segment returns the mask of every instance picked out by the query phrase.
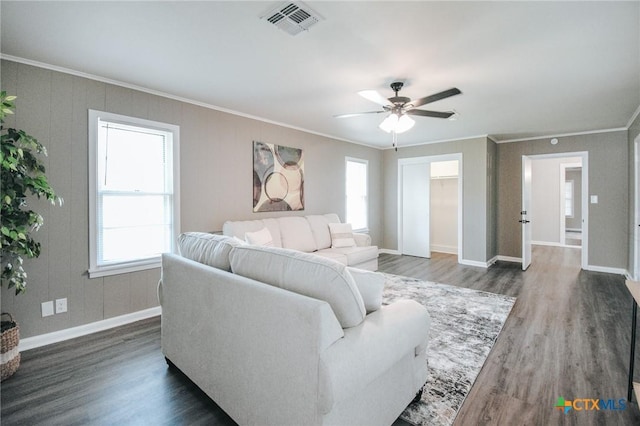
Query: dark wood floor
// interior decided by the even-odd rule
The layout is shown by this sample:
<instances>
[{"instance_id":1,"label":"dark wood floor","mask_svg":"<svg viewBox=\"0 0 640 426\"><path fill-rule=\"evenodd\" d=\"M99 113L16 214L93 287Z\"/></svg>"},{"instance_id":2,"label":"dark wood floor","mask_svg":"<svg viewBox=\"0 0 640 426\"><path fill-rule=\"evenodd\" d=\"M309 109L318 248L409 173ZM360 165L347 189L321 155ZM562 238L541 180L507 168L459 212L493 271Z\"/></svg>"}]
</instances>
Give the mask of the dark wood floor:
<instances>
[{"instance_id":1,"label":"dark wood floor","mask_svg":"<svg viewBox=\"0 0 640 426\"><path fill-rule=\"evenodd\" d=\"M631 301L622 276L580 271L580 250L549 247L534 247L532 266L525 272L520 271L520 265L500 262L488 269L458 265L455 256L434 253L432 260L384 254L380 257L380 271L518 297L517 302L456 420L456 425L583 425L596 424L627 425L640 424L640 414L635 403L628 405L625 410L574 411L564 414L554 408L558 396L567 399L625 399L630 335ZM176 371L168 369L160 352L160 320L156 318L77 339L24 352L20 369L14 376L1 384L1 425L109 425L120 424L171 425L233 425L233 421L186 378Z\"/></svg>"}]
</instances>

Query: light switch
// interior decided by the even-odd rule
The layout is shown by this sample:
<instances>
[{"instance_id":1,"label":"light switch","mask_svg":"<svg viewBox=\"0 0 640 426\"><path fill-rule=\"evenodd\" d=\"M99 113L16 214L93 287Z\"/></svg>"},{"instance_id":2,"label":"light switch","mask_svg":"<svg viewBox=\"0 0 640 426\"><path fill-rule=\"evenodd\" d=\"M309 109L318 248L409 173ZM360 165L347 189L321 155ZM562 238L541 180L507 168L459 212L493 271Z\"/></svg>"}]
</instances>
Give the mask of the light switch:
<instances>
[{"instance_id":1,"label":"light switch","mask_svg":"<svg viewBox=\"0 0 640 426\"><path fill-rule=\"evenodd\" d=\"M596 195L592 195L591 194L590 199L591 204L598 204L598 196Z\"/></svg>"}]
</instances>

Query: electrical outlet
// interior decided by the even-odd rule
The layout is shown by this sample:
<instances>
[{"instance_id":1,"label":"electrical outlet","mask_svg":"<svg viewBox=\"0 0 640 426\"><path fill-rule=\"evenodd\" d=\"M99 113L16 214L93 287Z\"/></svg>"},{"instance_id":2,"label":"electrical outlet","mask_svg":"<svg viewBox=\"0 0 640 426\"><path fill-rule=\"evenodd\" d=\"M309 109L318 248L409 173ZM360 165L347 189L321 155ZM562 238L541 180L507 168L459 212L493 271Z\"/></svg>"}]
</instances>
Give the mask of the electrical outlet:
<instances>
[{"instance_id":1,"label":"electrical outlet","mask_svg":"<svg viewBox=\"0 0 640 426\"><path fill-rule=\"evenodd\" d=\"M56 314L67 312L67 298L63 298L61 299L56 299Z\"/></svg>"},{"instance_id":2,"label":"electrical outlet","mask_svg":"<svg viewBox=\"0 0 640 426\"><path fill-rule=\"evenodd\" d=\"M54 315L54 308L53 301L46 301L48 302L43 302L41 305L42 317L46 317L49 316Z\"/></svg>"}]
</instances>

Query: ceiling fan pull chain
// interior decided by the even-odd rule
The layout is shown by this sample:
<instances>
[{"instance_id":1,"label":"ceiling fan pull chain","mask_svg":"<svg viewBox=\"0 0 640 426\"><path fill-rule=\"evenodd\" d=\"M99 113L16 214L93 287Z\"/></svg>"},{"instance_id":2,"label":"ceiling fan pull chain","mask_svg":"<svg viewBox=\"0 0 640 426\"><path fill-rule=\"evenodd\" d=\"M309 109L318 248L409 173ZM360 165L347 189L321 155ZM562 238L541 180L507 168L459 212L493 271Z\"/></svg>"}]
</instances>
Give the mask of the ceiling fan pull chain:
<instances>
[{"instance_id":1,"label":"ceiling fan pull chain","mask_svg":"<svg viewBox=\"0 0 640 426\"><path fill-rule=\"evenodd\" d=\"M396 152L398 151L397 140L397 134L394 130L393 132L392 130L393 146Z\"/></svg>"}]
</instances>

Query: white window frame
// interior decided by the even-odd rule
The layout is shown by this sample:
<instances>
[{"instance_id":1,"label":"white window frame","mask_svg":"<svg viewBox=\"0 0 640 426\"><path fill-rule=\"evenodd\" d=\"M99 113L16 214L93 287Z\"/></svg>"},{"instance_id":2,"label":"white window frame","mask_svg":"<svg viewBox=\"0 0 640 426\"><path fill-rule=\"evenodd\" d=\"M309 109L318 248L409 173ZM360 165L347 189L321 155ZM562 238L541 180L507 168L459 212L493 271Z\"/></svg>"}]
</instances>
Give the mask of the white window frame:
<instances>
[{"instance_id":1,"label":"white window frame","mask_svg":"<svg viewBox=\"0 0 640 426\"><path fill-rule=\"evenodd\" d=\"M349 222L348 213L348 189L347 170L349 166L349 162L365 164L365 178L366 182L365 189L366 187L365 202L365 218L366 226L363 228L357 228L353 230L357 232L369 233L369 195L369 170L368 161L369 160L346 156L345 159L345 222Z\"/></svg>"},{"instance_id":2,"label":"white window frame","mask_svg":"<svg viewBox=\"0 0 640 426\"><path fill-rule=\"evenodd\" d=\"M98 219L98 159L97 155L99 122L102 121L163 131L172 134L171 142L172 162L173 203L172 208L172 226L171 253L176 251L175 246L180 230L180 205L179 154L180 126L106 112L93 110L88 110L89 174L89 226L90 254L89 277L93 278L139 271L161 267L161 255L149 258L108 263L102 265L98 263L98 237L97 233Z\"/></svg>"}]
</instances>

